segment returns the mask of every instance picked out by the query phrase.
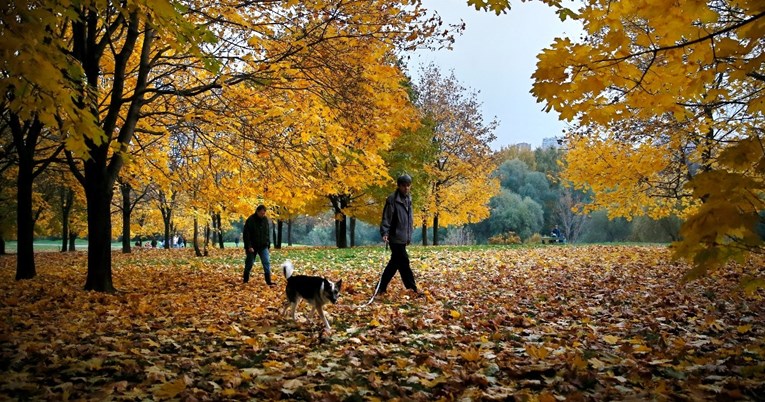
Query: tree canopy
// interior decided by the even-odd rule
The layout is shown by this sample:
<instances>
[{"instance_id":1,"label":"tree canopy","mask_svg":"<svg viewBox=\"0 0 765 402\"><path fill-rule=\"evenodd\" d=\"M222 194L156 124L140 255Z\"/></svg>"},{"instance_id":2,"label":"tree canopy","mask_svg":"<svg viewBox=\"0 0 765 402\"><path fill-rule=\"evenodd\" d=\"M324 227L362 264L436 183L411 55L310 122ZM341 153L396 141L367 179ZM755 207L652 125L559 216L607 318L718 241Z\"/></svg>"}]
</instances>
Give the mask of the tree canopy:
<instances>
[{"instance_id":1,"label":"tree canopy","mask_svg":"<svg viewBox=\"0 0 765 402\"><path fill-rule=\"evenodd\" d=\"M675 246L676 255L694 259L697 267L691 276L704 273L707 269L733 257L763 250L762 238L755 232L764 204L765 133L762 129L765 109L765 41L765 2L746 0L681 1L654 7L637 2L618 2L589 0L575 13L586 31L583 39L559 38L540 54L532 93L551 110L555 110L562 118L576 123L578 128L567 134L567 169L563 176L579 188L593 192L592 208L607 208L611 217L648 215L654 218L678 215L685 219L681 239Z\"/></svg>"}]
</instances>

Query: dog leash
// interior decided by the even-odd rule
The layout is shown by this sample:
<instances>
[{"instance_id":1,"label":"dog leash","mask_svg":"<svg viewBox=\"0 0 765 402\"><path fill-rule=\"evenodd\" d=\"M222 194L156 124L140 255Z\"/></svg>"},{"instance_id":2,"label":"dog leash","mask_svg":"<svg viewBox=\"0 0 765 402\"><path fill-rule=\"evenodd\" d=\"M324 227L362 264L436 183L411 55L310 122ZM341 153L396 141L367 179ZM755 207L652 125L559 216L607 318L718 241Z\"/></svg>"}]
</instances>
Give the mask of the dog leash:
<instances>
[{"instance_id":1,"label":"dog leash","mask_svg":"<svg viewBox=\"0 0 765 402\"><path fill-rule=\"evenodd\" d=\"M388 246L388 242L385 242L385 252L382 256L381 260L382 270L381 275L376 285L374 293L370 299L367 303L360 306L361 307L365 307L371 304L378 293L379 289L385 270L385 258L387 254Z\"/></svg>"}]
</instances>

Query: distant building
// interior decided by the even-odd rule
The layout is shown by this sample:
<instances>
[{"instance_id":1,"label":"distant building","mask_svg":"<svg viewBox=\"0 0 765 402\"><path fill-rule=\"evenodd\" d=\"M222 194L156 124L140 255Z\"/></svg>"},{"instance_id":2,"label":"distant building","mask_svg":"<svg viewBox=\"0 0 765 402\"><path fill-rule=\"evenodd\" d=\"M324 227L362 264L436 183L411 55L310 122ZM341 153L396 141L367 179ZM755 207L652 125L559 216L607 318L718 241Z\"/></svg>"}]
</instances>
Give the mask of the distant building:
<instances>
[{"instance_id":1,"label":"distant building","mask_svg":"<svg viewBox=\"0 0 765 402\"><path fill-rule=\"evenodd\" d=\"M552 148L556 149L560 147L561 145L560 141L562 141L557 137L551 137L547 138L542 139L542 149L547 149Z\"/></svg>"},{"instance_id":2,"label":"distant building","mask_svg":"<svg viewBox=\"0 0 765 402\"><path fill-rule=\"evenodd\" d=\"M514 147L521 151L531 151L531 144L527 143L518 143L511 146Z\"/></svg>"}]
</instances>

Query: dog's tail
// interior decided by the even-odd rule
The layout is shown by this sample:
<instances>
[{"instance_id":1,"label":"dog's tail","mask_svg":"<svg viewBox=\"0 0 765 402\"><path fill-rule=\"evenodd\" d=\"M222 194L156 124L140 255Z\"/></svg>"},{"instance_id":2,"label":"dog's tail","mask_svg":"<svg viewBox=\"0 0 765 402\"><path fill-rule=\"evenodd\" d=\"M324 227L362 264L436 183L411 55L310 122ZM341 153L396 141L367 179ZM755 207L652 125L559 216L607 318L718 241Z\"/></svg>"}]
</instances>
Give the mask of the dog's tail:
<instances>
[{"instance_id":1,"label":"dog's tail","mask_svg":"<svg viewBox=\"0 0 765 402\"><path fill-rule=\"evenodd\" d=\"M283 271L285 278L289 279L292 275L294 270L293 267L291 260L286 260L282 265Z\"/></svg>"}]
</instances>

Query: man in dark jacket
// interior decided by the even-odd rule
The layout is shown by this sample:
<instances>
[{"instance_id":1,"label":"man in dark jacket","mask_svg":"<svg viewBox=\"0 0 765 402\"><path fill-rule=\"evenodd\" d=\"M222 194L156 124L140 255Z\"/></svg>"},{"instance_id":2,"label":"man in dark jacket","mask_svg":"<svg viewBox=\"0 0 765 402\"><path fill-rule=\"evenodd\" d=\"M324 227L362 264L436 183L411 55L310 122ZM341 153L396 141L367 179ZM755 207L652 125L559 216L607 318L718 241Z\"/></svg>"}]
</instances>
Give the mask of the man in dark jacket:
<instances>
[{"instance_id":1,"label":"man in dark jacket","mask_svg":"<svg viewBox=\"0 0 765 402\"><path fill-rule=\"evenodd\" d=\"M266 206L260 205L256 208L256 212L247 218L243 230L243 241L246 254L243 283L248 283L252 267L257 256L260 256L263 267L266 282L269 286L273 285L271 279L269 250L270 246L269 227L268 219L266 216Z\"/></svg>"},{"instance_id":2,"label":"man in dark jacket","mask_svg":"<svg viewBox=\"0 0 765 402\"><path fill-rule=\"evenodd\" d=\"M410 192L412 180L409 175L405 174L398 177L397 182L397 190L387 197L383 211L380 229L382 240L390 245L391 251L391 257L383 272L377 293L381 294L386 292L389 283L397 271L399 271L405 287L417 293L417 289L413 273L410 266L409 257L405 247L411 243L413 228L413 218L412 203Z\"/></svg>"}]
</instances>

